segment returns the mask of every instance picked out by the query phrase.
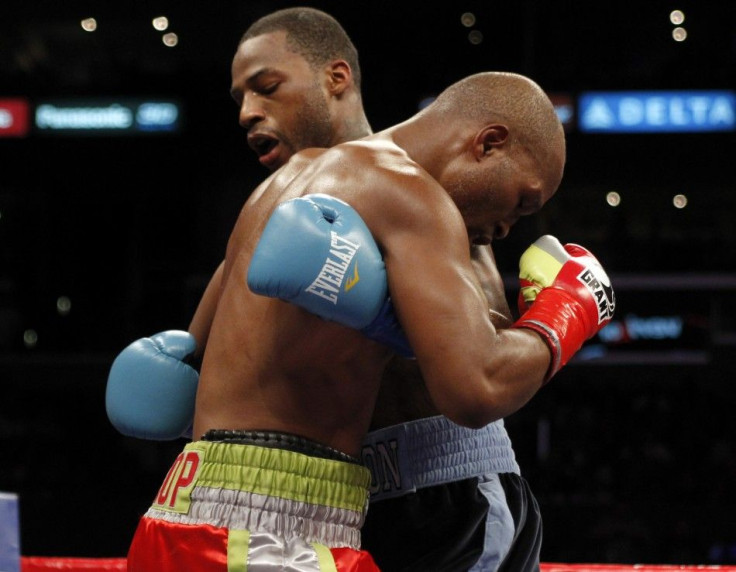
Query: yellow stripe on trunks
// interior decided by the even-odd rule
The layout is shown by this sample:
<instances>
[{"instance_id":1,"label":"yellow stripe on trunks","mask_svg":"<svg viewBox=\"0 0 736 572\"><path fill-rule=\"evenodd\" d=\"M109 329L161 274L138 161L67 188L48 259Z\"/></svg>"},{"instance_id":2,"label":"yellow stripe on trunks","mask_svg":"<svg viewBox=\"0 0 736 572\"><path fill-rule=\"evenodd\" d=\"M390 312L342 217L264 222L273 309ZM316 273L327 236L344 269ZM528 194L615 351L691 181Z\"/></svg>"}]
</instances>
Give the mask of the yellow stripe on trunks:
<instances>
[{"instance_id":1,"label":"yellow stripe on trunks","mask_svg":"<svg viewBox=\"0 0 736 572\"><path fill-rule=\"evenodd\" d=\"M194 449L205 453L196 478L196 486L240 490L302 502L362 512L366 504L366 492L370 482L370 472L361 465L313 457L300 453L281 449L220 442L199 442L187 444L185 451Z\"/></svg>"}]
</instances>

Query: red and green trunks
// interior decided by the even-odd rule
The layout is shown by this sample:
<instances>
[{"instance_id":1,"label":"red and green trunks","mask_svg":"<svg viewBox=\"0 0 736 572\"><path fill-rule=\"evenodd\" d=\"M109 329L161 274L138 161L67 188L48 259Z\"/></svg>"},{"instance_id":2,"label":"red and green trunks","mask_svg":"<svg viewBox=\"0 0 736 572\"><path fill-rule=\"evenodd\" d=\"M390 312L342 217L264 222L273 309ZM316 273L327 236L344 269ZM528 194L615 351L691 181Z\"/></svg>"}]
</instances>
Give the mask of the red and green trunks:
<instances>
[{"instance_id":1,"label":"red and green trunks","mask_svg":"<svg viewBox=\"0 0 736 572\"><path fill-rule=\"evenodd\" d=\"M170 572L185 570L232 572L288 571L321 572L377 572L378 568L369 554L360 549L360 533L368 503L369 471L359 464L323 458L292 450L220 441L197 441L186 445L171 467L152 505L140 521L128 554L128 570L132 572Z\"/></svg>"}]
</instances>

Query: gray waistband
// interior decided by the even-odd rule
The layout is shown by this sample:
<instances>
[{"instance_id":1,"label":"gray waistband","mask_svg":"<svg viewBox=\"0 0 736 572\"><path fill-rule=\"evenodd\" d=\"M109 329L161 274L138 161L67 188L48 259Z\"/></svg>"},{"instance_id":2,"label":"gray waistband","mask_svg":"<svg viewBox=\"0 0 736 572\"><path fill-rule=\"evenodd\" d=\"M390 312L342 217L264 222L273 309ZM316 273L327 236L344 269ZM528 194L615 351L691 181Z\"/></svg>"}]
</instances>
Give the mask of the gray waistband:
<instances>
[{"instance_id":1,"label":"gray waistband","mask_svg":"<svg viewBox=\"0 0 736 572\"><path fill-rule=\"evenodd\" d=\"M477 430L462 427L441 416L437 416L388 427L369 433L363 441L362 460L372 473L371 492L371 502L403 495L422 488L479 476L490 473L521 473L502 419Z\"/></svg>"}]
</instances>

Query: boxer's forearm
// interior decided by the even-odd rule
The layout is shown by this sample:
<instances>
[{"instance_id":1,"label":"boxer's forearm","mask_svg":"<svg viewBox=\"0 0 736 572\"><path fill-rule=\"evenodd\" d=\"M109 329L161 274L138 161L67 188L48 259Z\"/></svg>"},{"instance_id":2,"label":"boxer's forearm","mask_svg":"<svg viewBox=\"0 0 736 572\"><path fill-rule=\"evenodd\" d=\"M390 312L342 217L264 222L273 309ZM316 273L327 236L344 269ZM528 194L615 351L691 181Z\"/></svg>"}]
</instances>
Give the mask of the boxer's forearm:
<instances>
[{"instance_id":1,"label":"boxer's forearm","mask_svg":"<svg viewBox=\"0 0 736 572\"><path fill-rule=\"evenodd\" d=\"M513 322L509 305L505 293L504 283L496 264L491 245L471 245L471 260L484 294L488 301L490 318L495 327L501 329L508 328Z\"/></svg>"}]
</instances>

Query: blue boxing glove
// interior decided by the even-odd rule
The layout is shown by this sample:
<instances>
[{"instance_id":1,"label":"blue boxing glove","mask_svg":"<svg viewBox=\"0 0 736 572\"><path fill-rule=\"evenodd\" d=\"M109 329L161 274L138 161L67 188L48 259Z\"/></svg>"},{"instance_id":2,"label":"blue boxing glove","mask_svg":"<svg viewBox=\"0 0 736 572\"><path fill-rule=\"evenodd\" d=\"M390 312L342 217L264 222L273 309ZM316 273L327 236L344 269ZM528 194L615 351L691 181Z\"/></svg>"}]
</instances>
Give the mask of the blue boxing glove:
<instances>
[{"instance_id":1,"label":"blue boxing glove","mask_svg":"<svg viewBox=\"0 0 736 572\"><path fill-rule=\"evenodd\" d=\"M385 264L370 231L358 213L345 202L325 194L312 194L287 201L277 206L268 221L251 260L247 278L248 285L253 292L287 301L323 318L361 331L369 338L386 345L404 357L413 357L413 352L397 319L389 297Z\"/></svg>"},{"instance_id":2,"label":"blue boxing glove","mask_svg":"<svg viewBox=\"0 0 736 572\"><path fill-rule=\"evenodd\" d=\"M189 356L193 355L196 349L196 341L188 332L172 330L159 333L149 338L141 338L128 346L115 358L109 373L106 390L106 408L108 417L114 427L123 435L145 439L160 440L172 440L181 437L190 437L199 373L184 361Z\"/></svg>"}]
</instances>

